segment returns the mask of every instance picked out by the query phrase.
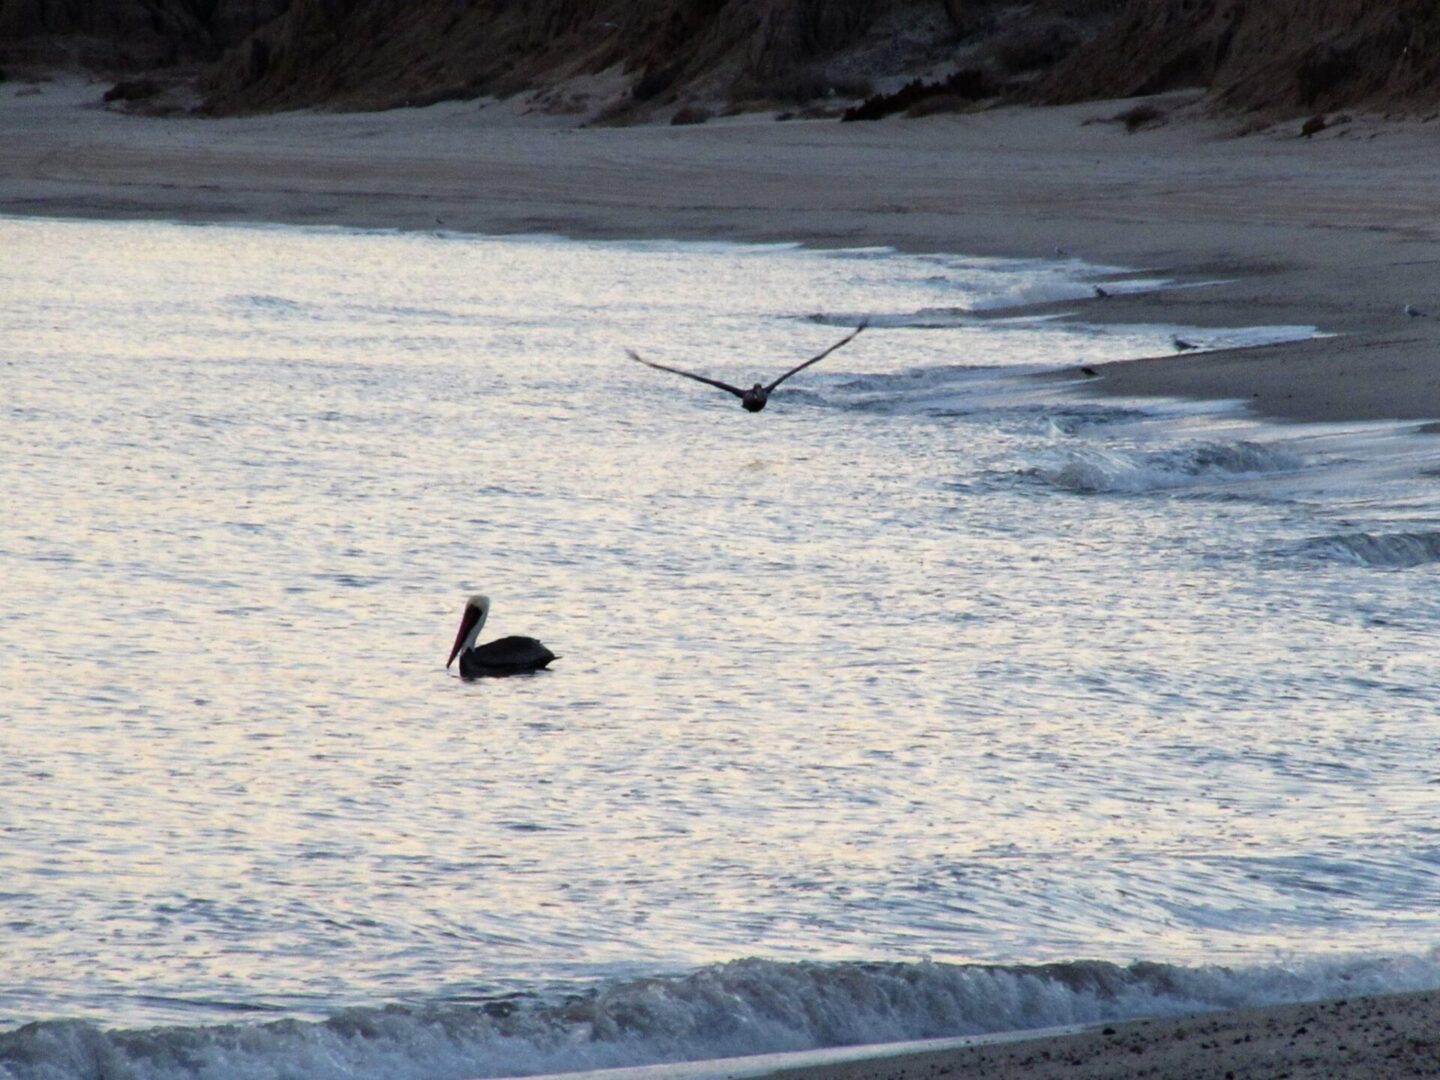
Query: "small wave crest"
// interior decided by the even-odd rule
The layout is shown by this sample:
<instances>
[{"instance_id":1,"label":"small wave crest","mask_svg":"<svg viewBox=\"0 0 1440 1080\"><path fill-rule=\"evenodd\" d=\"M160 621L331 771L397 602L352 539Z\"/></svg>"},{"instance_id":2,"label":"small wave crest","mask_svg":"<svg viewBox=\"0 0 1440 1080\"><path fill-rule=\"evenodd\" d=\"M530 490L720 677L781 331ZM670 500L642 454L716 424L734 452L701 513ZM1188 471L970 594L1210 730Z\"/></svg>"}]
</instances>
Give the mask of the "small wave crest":
<instances>
[{"instance_id":1,"label":"small wave crest","mask_svg":"<svg viewBox=\"0 0 1440 1080\"><path fill-rule=\"evenodd\" d=\"M306 311L306 305L284 297L267 294L237 294L227 298L230 303L238 307L281 314L298 314Z\"/></svg>"},{"instance_id":2,"label":"small wave crest","mask_svg":"<svg viewBox=\"0 0 1440 1080\"><path fill-rule=\"evenodd\" d=\"M911 312L871 313L814 313L804 317L804 321L818 325L840 328L852 328L862 322L875 329L939 329L986 326L1003 326L1008 328L1033 327L1044 327L1056 321L1060 317L1050 313L1018 315L1002 319L977 315L976 310L952 306L940 307L924 307Z\"/></svg>"},{"instance_id":3,"label":"small wave crest","mask_svg":"<svg viewBox=\"0 0 1440 1080\"><path fill-rule=\"evenodd\" d=\"M1338 534L1309 539L1299 544L1299 554L1318 559L1348 563L1357 566L1381 568L1410 568L1440 561L1440 532L1421 531L1380 534L1361 532Z\"/></svg>"},{"instance_id":4,"label":"small wave crest","mask_svg":"<svg viewBox=\"0 0 1440 1080\"><path fill-rule=\"evenodd\" d=\"M1115 449L1089 447L1066 449L1056 460L1025 470L1028 474L1061 489L1084 494L1119 493L1142 493L1174 490L1210 480L1291 471L1303 464L1297 456L1283 448L1246 441L1231 443L1206 442L1183 447L1160 450Z\"/></svg>"},{"instance_id":5,"label":"small wave crest","mask_svg":"<svg viewBox=\"0 0 1440 1080\"><path fill-rule=\"evenodd\" d=\"M992 378L1004 372L1000 369L976 365L949 364L914 368L891 373L863 374L847 377L839 385L839 389L854 394L889 394L894 395L953 388L955 384Z\"/></svg>"},{"instance_id":6,"label":"small wave crest","mask_svg":"<svg viewBox=\"0 0 1440 1080\"><path fill-rule=\"evenodd\" d=\"M1033 373L1034 368L945 364L907 369L896 372L848 376L833 384L826 394L828 405L850 411L896 415L918 415L950 417L992 415L1007 411L1010 405L1003 399L1007 389L1014 387L1016 378Z\"/></svg>"},{"instance_id":7,"label":"small wave crest","mask_svg":"<svg viewBox=\"0 0 1440 1080\"><path fill-rule=\"evenodd\" d=\"M974 325L977 321L973 313L958 307L933 307L907 313L832 313L817 312L805 317L804 321L818 325L842 328L852 328L862 322L875 329L920 328L943 328Z\"/></svg>"},{"instance_id":8,"label":"small wave crest","mask_svg":"<svg viewBox=\"0 0 1440 1080\"><path fill-rule=\"evenodd\" d=\"M931 963L778 963L750 958L677 976L632 979L543 1001L521 995L480 1004L356 1008L320 1022L297 1021L105 1031L88 1022L67 1020L34 1023L0 1035L0 1075L9 1080L68 1080L102 1075L120 1080L258 1080L282 1075L333 1080L361 1075L378 1080L452 1080L598 1068L1021 1030L1430 987L1440 984L1440 958L1432 956L1316 962L1292 968L1195 968L1147 962L1125 966L1087 961L1030 966L986 966Z\"/></svg>"}]
</instances>

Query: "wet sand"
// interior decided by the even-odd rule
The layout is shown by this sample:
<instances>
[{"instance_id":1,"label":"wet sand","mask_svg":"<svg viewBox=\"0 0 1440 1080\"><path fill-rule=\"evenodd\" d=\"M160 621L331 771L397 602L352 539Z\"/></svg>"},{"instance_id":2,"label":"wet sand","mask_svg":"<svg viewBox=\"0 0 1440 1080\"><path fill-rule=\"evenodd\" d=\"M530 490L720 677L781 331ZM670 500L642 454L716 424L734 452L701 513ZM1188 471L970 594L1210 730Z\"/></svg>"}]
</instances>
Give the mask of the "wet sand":
<instances>
[{"instance_id":1,"label":"wet sand","mask_svg":"<svg viewBox=\"0 0 1440 1080\"><path fill-rule=\"evenodd\" d=\"M571 1074L549 1080L807 1080L1099 1080L1399 1080L1440 1075L1440 993L1409 993L1121 1022L1067 1031L1018 1036L993 1036L782 1055Z\"/></svg>"},{"instance_id":2,"label":"wet sand","mask_svg":"<svg viewBox=\"0 0 1440 1080\"><path fill-rule=\"evenodd\" d=\"M772 1071L764 1075L776 1080L823 1076L836 1080L917 1080L941 1076L956 1080L1139 1080L1147 1077L1168 1080L1279 1080L1396 1080L1440 1074L1440 994L1407 994L1113 1024L1080 1033L1017 1041L979 1042L975 1046L825 1067L823 1071Z\"/></svg>"},{"instance_id":3,"label":"wet sand","mask_svg":"<svg viewBox=\"0 0 1440 1080\"><path fill-rule=\"evenodd\" d=\"M574 118L525 115L519 103L455 103L376 114L302 114L223 120L145 118L110 112L99 105L104 83L0 84L0 214L556 233L579 237L654 237L806 242L821 246L890 245L906 250L1052 257L1058 248L1088 261L1219 284L1089 300L1062 308L1090 320L1170 323L1195 329L1278 323L1315 325L1334 337L1242 351L1189 353L1103 366L1084 392L1239 399L1263 415L1299 420L1440 419L1440 135L1440 124L1363 119L1305 140L1297 123L1237 140L1233 120L1208 118L1177 96L1161 103L1187 114L1163 128L1131 134L1106 120L1125 106L1113 103L860 124L739 118L690 127L574 128ZM1037 1039L950 1041L942 1048L872 1050L798 1070L774 1061L713 1064L700 1076L880 1078L1399 1077L1440 1075L1440 995L1422 993L1139 1022ZM1433 310L1434 319L1405 316L1406 303ZM671 1065L626 1076L678 1076Z\"/></svg>"}]
</instances>

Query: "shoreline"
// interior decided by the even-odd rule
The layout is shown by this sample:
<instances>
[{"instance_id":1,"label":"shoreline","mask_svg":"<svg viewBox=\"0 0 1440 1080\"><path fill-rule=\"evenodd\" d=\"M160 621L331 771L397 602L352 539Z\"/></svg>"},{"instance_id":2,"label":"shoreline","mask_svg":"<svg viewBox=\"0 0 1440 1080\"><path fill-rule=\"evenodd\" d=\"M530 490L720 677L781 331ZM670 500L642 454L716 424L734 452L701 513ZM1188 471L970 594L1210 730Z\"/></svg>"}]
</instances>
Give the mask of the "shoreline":
<instances>
[{"instance_id":1,"label":"shoreline","mask_svg":"<svg viewBox=\"0 0 1440 1080\"><path fill-rule=\"evenodd\" d=\"M459 102L381 113L291 113L239 119L153 118L113 112L99 105L102 86L70 79L0 93L0 213L13 215L429 229L496 235L553 233L579 239L652 239L798 242L817 247L890 246L902 251L1005 257L1053 257L1058 248L1087 262L1207 284L1049 306L1086 321L1159 323L1197 328L1282 324L1316 326L1331 337L1283 345L1109 363L1081 394L1245 400L1261 416L1292 420L1440 420L1440 174L1433 169L1440 125L1360 119L1307 141L1284 129L1237 139L1189 93L1155 99L1175 118L1166 126L1133 134L1108 121L1124 104L1107 102L847 124L748 117L684 127L580 128L575 118L526 113L520 102ZM1436 318L1408 318L1404 305L1434 310Z\"/></svg>"},{"instance_id":2,"label":"shoreline","mask_svg":"<svg viewBox=\"0 0 1440 1080\"><path fill-rule=\"evenodd\" d=\"M1182 94L1166 97L1174 122L1132 135L1104 120L1125 107L1116 102L853 124L746 118L691 127L575 128L571 119L524 116L517 105L464 102L377 114L291 114L230 120L154 119L99 108L100 84L42 83L35 94L0 85L0 215L435 229L494 235L551 232L577 238L799 242L818 247L885 245L904 251L1051 259L1058 247L1090 262L1214 284L1050 305L1085 320L1225 327L1286 323L1317 326L1331 338L1099 365L1100 377L1072 391L1085 395L1245 400L1259 416L1295 421L1434 420L1440 417L1440 171L1433 169L1440 125L1362 120L1312 141L1277 133L1237 139ZM1440 990L1119 1023L1063 1034L1013 1033L932 1049L869 1047L852 1060L750 1073L743 1062L715 1063L719 1076L856 1080L921 1077L1117 1078L1134 1076L1349 1077L1432 1075L1440 1068ZM588 1075L622 1080L682 1075L678 1065ZM1406 303L1434 310L1435 318L1408 318Z\"/></svg>"},{"instance_id":3,"label":"shoreline","mask_svg":"<svg viewBox=\"0 0 1440 1080\"><path fill-rule=\"evenodd\" d=\"M1377 995L1086 1025L1082 1027L776 1055L550 1075L543 1080L934 1080L1141 1080L1147 1078L1213 1080L1374 1080L1434 1076L1440 1065L1440 991Z\"/></svg>"}]
</instances>

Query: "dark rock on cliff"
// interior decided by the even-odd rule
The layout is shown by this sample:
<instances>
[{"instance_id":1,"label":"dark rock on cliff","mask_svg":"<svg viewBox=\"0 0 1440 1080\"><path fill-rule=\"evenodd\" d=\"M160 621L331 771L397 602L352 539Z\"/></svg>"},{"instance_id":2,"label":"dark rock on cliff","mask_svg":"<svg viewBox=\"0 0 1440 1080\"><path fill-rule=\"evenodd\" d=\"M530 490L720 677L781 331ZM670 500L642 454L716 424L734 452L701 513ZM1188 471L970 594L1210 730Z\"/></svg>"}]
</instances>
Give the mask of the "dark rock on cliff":
<instances>
[{"instance_id":1,"label":"dark rock on cliff","mask_svg":"<svg viewBox=\"0 0 1440 1080\"><path fill-rule=\"evenodd\" d=\"M290 0L0 0L0 55L17 61L55 66L75 65L99 71L130 71L216 60L225 49L238 44L286 8Z\"/></svg>"},{"instance_id":2,"label":"dark rock on cliff","mask_svg":"<svg viewBox=\"0 0 1440 1080\"><path fill-rule=\"evenodd\" d=\"M938 97L956 98L962 101L976 101L991 95L994 91L984 73L975 69L963 69L942 80L927 83L917 78L894 93L874 95L860 104L845 111L841 117L842 122L877 120L901 111L911 110L927 99Z\"/></svg>"}]
</instances>

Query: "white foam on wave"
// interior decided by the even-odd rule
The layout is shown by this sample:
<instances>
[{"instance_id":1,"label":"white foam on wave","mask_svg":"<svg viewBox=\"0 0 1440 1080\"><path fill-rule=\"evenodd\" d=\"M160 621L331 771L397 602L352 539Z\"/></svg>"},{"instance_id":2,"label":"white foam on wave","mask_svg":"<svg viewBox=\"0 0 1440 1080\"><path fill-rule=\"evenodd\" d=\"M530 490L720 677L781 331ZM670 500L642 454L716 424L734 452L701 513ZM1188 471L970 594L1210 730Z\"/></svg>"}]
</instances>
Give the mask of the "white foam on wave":
<instances>
[{"instance_id":1,"label":"white foam on wave","mask_svg":"<svg viewBox=\"0 0 1440 1080\"><path fill-rule=\"evenodd\" d=\"M559 1072L1042 1029L1101 1021L1440 987L1440 953L1406 957L1343 959L1249 968L1188 968L1146 962L1124 966L1084 961L1022 967L908 963L779 963L751 959L713 966L679 976L629 980L544 1003L494 1003L488 1007L446 1005L351 1009L328 1020L107 1031L77 1020L34 1023L0 1036L0 1076L8 1080L75 1080L102 1075L118 1080L267 1080L284 1075L329 1080L362 1076L376 1080L453 1080Z\"/></svg>"},{"instance_id":2,"label":"white foam on wave","mask_svg":"<svg viewBox=\"0 0 1440 1080\"><path fill-rule=\"evenodd\" d=\"M976 310L984 311L1081 300L1089 301L1095 298L1093 279L1115 272L1116 268L1090 266L1066 267L1054 272L1034 271L1029 280L1017 280L1007 289L994 293L976 304ZM1174 283L1165 278L1131 278L1121 282L1107 282L1103 287L1113 295L1145 293L1171 287Z\"/></svg>"},{"instance_id":3,"label":"white foam on wave","mask_svg":"<svg viewBox=\"0 0 1440 1080\"><path fill-rule=\"evenodd\" d=\"M1030 474L1055 487L1083 494L1118 493L1136 494L1177 490L1220 479L1229 479L1297 470L1304 462L1286 448L1248 441L1231 442L1204 442L1167 449L1136 449L1087 446L1056 451L1051 459L1029 470Z\"/></svg>"}]
</instances>

